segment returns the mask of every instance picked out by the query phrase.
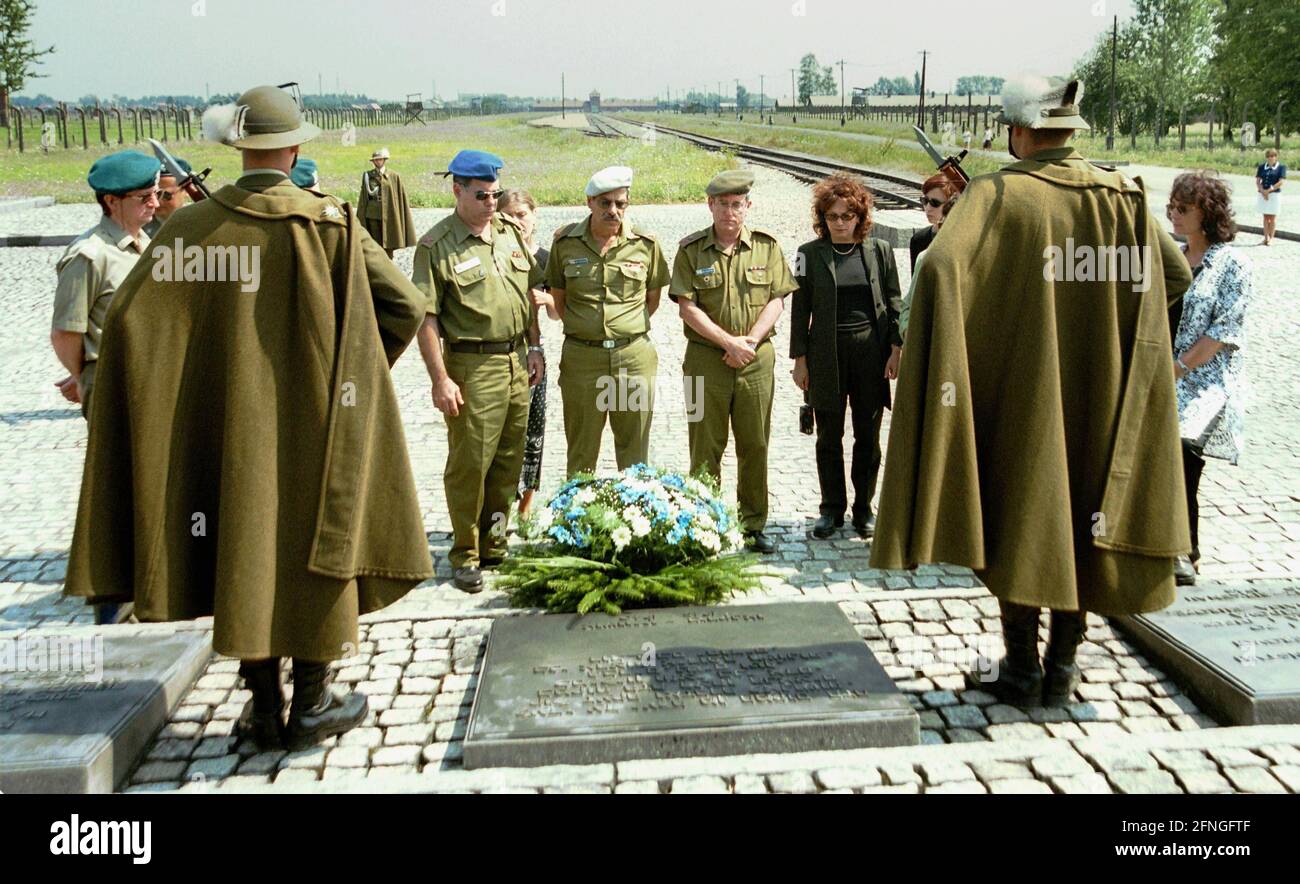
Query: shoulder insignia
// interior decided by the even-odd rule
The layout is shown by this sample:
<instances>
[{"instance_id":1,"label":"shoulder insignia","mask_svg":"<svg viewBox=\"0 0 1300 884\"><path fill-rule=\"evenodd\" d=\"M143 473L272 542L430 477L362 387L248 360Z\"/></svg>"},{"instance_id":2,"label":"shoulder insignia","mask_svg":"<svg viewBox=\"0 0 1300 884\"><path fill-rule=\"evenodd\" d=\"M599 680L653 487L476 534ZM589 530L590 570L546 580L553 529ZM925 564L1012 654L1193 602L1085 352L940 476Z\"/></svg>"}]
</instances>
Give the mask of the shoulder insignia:
<instances>
[{"instance_id":1,"label":"shoulder insignia","mask_svg":"<svg viewBox=\"0 0 1300 884\"><path fill-rule=\"evenodd\" d=\"M691 243L699 240L703 238L708 234L709 230L705 229L691 233L679 240L679 247L683 247Z\"/></svg>"},{"instance_id":2,"label":"shoulder insignia","mask_svg":"<svg viewBox=\"0 0 1300 884\"><path fill-rule=\"evenodd\" d=\"M522 229L519 221L512 216L498 211L495 216L507 224L517 229Z\"/></svg>"},{"instance_id":3,"label":"shoulder insignia","mask_svg":"<svg viewBox=\"0 0 1300 884\"><path fill-rule=\"evenodd\" d=\"M450 229L450 225L446 222L453 216L448 216L448 219L439 222L417 241L417 246L431 247L443 238Z\"/></svg>"},{"instance_id":4,"label":"shoulder insignia","mask_svg":"<svg viewBox=\"0 0 1300 884\"><path fill-rule=\"evenodd\" d=\"M633 225L630 230L637 236L657 242L657 237L652 233L637 226Z\"/></svg>"},{"instance_id":5,"label":"shoulder insignia","mask_svg":"<svg viewBox=\"0 0 1300 884\"><path fill-rule=\"evenodd\" d=\"M574 222L558 227L554 232L553 239L557 240L569 234L577 228L579 222Z\"/></svg>"},{"instance_id":6,"label":"shoulder insignia","mask_svg":"<svg viewBox=\"0 0 1300 884\"><path fill-rule=\"evenodd\" d=\"M331 204L327 204L322 211L322 219L338 219L342 218L342 213L338 206Z\"/></svg>"},{"instance_id":7,"label":"shoulder insignia","mask_svg":"<svg viewBox=\"0 0 1300 884\"><path fill-rule=\"evenodd\" d=\"M768 239L776 241L777 237L765 229L761 228L749 227L751 235L760 235Z\"/></svg>"}]
</instances>

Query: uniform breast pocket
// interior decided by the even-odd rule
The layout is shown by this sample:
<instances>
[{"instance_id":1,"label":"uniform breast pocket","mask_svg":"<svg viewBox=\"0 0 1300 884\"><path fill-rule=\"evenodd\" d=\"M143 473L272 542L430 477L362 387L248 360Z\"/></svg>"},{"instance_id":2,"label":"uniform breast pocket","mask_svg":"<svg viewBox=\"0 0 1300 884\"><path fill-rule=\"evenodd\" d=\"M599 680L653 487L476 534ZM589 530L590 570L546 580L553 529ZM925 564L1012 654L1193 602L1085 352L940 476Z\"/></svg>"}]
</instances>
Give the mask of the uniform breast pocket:
<instances>
[{"instance_id":1,"label":"uniform breast pocket","mask_svg":"<svg viewBox=\"0 0 1300 884\"><path fill-rule=\"evenodd\" d=\"M771 281L767 267L751 267L746 269L745 276L748 302L753 305L762 305L767 303L771 295Z\"/></svg>"},{"instance_id":2,"label":"uniform breast pocket","mask_svg":"<svg viewBox=\"0 0 1300 884\"><path fill-rule=\"evenodd\" d=\"M615 281L611 286L611 292L624 300L630 300L642 295L644 291L648 274L647 268L644 264L636 263L626 263L618 265Z\"/></svg>"},{"instance_id":3,"label":"uniform breast pocket","mask_svg":"<svg viewBox=\"0 0 1300 884\"><path fill-rule=\"evenodd\" d=\"M515 270L524 272L526 275L530 270L530 264L529 259L525 256L520 255L511 257L511 265Z\"/></svg>"},{"instance_id":4,"label":"uniform breast pocket","mask_svg":"<svg viewBox=\"0 0 1300 884\"><path fill-rule=\"evenodd\" d=\"M590 264L566 264L563 271L565 288L568 293L597 298L603 293L603 286L599 276L597 266Z\"/></svg>"},{"instance_id":5,"label":"uniform breast pocket","mask_svg":"<svg viewBox=\"0 0 1300 884\"><path fill-rule=\"evenodd\" d=\"M487 270L482 264L468 268L454 274L454 278L458 289L462 295L471 296L482 290L483 282L487 277Z\"/></svg>"}]
</instances>

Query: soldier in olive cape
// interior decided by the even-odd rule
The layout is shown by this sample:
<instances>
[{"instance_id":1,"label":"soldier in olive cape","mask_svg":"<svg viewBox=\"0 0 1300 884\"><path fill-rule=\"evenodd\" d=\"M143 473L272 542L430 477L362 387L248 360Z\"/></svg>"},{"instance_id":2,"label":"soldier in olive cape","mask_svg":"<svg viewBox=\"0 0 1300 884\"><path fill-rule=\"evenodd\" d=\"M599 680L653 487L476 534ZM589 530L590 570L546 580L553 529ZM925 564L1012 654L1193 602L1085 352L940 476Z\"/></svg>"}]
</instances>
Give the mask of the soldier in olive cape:
<instances>
[{"instance_id":1,"label":"soldier in olive cape","mask_svg":"<svg viewBox=\"0 0 1300 884\"><path fill-rule=\"evenodd\" d=\"M265 85L205 114L205 135L241 150L244 175L168 221L168 242L154 245L121 285L108 315L66 591L93 601L134 600L137 618L150 623L214 616L213 647L236 659L252 695L239 729L262 749L299 749L361 723L368 709L364 695L337 693L328 686L328 663L356 651L358 616L391 605L433 571L389 368L415 335L423 316L423 297L376 245L347 207L297 188L288 177L300 145L318 134L286 92ZM293 657L294 693L286 725L281 681L281 657Z\"/></svg>"},{"instance_id":2,"label":"soldier in olive cape","mask_svg":"<svg viewBox=\"0 0 1300 884\"><path fill-rule=\"evenodd\" d=\"M737 492L742 526L749 547L765 554L775 551L775 543L764 534L768 513L767 460L774 381L775 356L770 337L783 309L783 297L798 288L776 239L771 234L744 225L755 175L749 170L731 170L718 174L705 189L714 224L680 240L668 296L678 304L688 340L683 367L688 390L697 390L699 414L687 415L692 472L703 469L718 479L730 429L734 431L738 473Z\"/></svg>"},{"instance_id":3,"label":"soldier in olive cape","mask_svg":"<svg viewBox=\"0 0 1300 884\"><path fill-rule=\"evenodd\" d=\"M871 567L897 569L939 561L971 567L1000 601L1006 653L992 682L970 676L969 685L1021 706L1066 704L1079 680L1074 656L1086 627L1086 611L1114 616L1159 610L1174 599L1174 557L1190 550L1167 307L1188 288L1192 277L1176 245L1150 212L1142 184L1088 163L1067 143L1075 130L1089 128L1077 109L1083 85L1075 81L1052 88L1044 79L1007 83L1001 122L1009 126L1011 154L1021 161L972 181L918 268L893 413ZM1037 644L1042 607L1052 610L1045 674Z\"/></svg>"},{"instance_id":4,"label":"soldier in olive cape","mask_svg":"<svg viewBox=\"0 0 1300 884\"><path fill-rule=\"evenodd\" d=\"M374 168L363 173L357 211L367 230L391 258L395 250L415 246L417 238L413 215L401 180L397 173L386 167L391 154L386 146L374 152L371 158Z\"/></svg>"},{"instance_id":5,"label":"soldier in olive cape","mask_svg":"<svg viewBox=\"0 0 1300 884\"><path fill-rule=\"evenodd\" d=\"M585 188L590 215L582 221L557 228L547 267L547 291L534 291L534 301L554 319L563 320L565 336L559 376L568 454L568 475L595 471L607 419L614 436L616 461L620 470L647 460L658 358L649 336L650 322L671 275L659 244L654 235L625 221L634 170L616 165L595 173Z\"/></svg>"}]
</instances>

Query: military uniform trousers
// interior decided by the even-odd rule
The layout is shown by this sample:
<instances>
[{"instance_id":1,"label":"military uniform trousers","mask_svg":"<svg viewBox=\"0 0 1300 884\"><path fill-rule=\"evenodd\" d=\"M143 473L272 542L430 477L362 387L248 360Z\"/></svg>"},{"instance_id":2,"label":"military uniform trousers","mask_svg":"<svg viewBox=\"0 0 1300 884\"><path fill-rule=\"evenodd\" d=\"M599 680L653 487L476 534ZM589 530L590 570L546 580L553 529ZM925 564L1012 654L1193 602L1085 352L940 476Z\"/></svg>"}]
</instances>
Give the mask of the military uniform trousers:
<instances>
[{"instance_id":1,"label":"military uniform trousers","mask_svg":"<svg viewBox=\"0 0 1300 884\"><path fill-rule=\"evenodd\" d=\"M508 518L522 467L529 408L529 388L525 352L522 347L510 354L446 353L447 374L460 388L464 402L456 417L446 416L449 450L444 476L444 486L453 532L453 543L449 556L452 568L477 567L483 557L503 557L506 551Z\"/></svg>"},{"instance_id":2,"label":"military uniform trousers","mask_svg":"<svg viewBox=\"0 0 1300 884\"><path fill-rule=\"evenodd\" d=\"M755 359L741 369L733 369L722 362L722 350L693 341L687 343L683 367L688 407L688 431L692 474L702 469L716 478L721 476L721 460L727 444L729 429L734 437L738 471L737 497L742 528L748 533L765 529L768 512L767 460L774 386L774 349L769 339L757 346Z\"/></svg>"},{"instance_id":3,"label":"military uniform trousers","mask_svg":"<svg viewBox=\"0 0 1300 884\"><path fill-rule=\"evenodd\" d=\"M658 365L657 353L647 334L621 347L606 349L586 344L567 337L562 350L559 384L562 395L567 449L567 476L595 471L604 429L607 420L613 432L617 465L621 471L634 464L648 462L655 382Z\"/></svg>"},{"instance_id":4,"label":"military uniform trousers","mask_svg":"<svg viewBox=\"0 0 1300 884\"><path fill-rule=\"evenodd\" d=\"M90 361L83 364L79 380L80 387L79 392L81 400L81 408L83 416L88 423L90 418L91 398L93 391L97 361Z\"/></svg>"},{"instance_id":5,"label":"military uniform trousers","mask_svg":"<svg viewBox=\"0 0 1300 884\"><path fill-rule=\"evenodd\" d=\"M837 359L839 371L839 396L836 408L815 410L816 432L816 459L821 492L820 514L841 517L848 507L845 480L843 441L845 425L845 405L851 406L854 441L852 456L851 476L855 497L852 508L855 515L870 515L882 459L880 440L884 401L881 394L884 364L874 330L856 331L837 334Z\"/></svg>"}]
</instances>

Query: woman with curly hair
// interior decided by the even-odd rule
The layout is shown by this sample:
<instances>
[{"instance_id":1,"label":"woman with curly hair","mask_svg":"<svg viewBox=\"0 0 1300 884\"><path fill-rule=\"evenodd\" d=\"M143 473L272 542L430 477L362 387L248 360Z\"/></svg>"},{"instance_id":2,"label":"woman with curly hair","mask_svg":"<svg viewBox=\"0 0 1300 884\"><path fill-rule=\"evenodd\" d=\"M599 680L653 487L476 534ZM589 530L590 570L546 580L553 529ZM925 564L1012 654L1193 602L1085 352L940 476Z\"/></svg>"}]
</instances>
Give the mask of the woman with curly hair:
<instances>
[{"instance_id":1,"label":"woman with curly hair","mask_svg":"<svg viewBox=\"0 0 1300 884\"><path fill-rule=\"evenodd\" d=\"M1187 172L1173 181L1167 212L1175 233L1187 238L1184 253L1193 274L1193 283L1171 314L1177 397L1192 548L1190 557L1179 557L1174 574L1179 585L1194 585L1199 561L1197 491L1206 455L1237 463L1242 443L1245 384L1244 370L1245 312L1252 295L1252 269L1246 257L1230 244L1237 234L1228 186L1214 172Z\"/></svg>"},{"instance_id":2,"label":"woman with curly hair","mask_svg":"<svg viewBox=\"0 0 1300 884\"><path fill-rule=\"evenodd\" d=\"M882 240L865 241L872 224L872 195L859 178L838 172L818 184L813 191L813 224L817 238L799 247L797 282L799 286L793 297L791 343L795 384L809 395L817 429L816 456L821 495L819 514L812 533L825 540L843 525L847 502L843 446L846 406L851 404L854 440L851 473L855 496L851 522L857 534L865 539L874 535L875 519L872 508L881 461L880 434L883 412L891 400L888 381L896 377L901 345L898 327L901 291L892 248Z\"/></svg>"}]
</instances>

